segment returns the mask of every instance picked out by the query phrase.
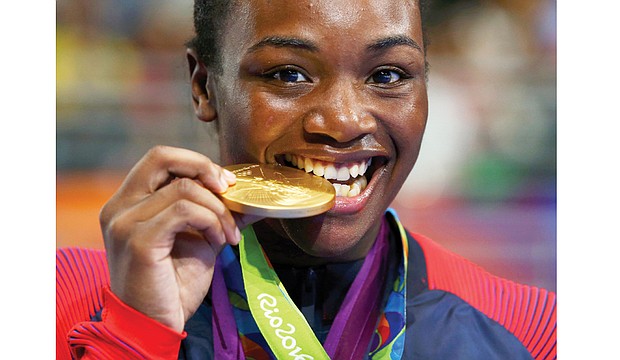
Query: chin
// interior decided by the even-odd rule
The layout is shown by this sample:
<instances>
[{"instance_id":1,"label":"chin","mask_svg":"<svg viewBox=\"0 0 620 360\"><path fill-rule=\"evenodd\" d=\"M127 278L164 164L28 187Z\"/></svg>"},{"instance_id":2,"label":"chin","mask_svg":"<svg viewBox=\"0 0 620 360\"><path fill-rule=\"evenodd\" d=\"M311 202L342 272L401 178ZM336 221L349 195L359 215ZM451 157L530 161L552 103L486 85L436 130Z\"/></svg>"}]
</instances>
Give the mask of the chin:
<instances>
[{"instance_id":1,"label":"chin","mask_svg":"<svg viewBox=\"0 0 620 360\"><path fill-rule=\"evenodd\" d=\"M282 220L281 225L289 238L305 253L314 257L339 259L345 261L358 259L365 254L372 242L364 241L369 233L374 240L374 223L369 219L381 219L376 217L363 216L360 220L358 216L336 216L322 215L309 218Z\"/></svg>"}]
</instances>

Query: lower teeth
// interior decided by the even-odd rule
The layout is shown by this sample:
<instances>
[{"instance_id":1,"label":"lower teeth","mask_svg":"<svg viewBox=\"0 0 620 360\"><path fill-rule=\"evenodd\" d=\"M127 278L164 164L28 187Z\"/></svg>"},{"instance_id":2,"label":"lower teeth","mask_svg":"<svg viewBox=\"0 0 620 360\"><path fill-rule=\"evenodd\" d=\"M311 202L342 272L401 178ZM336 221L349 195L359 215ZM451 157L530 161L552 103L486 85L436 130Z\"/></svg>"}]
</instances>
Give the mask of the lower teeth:
<instances>
[{"instance_id":1,"label":"lower teeth","mask_svg":"<svg viewBox=\"0 0 620 360\"><path fill-rule=\"evenodd\" d=\"M367 181L364 176L360 176L354 180L352 184L347 184L333 183L334 188L335 190L336 196L345 197L351 197L358 196L365 189L367 185Z\"/></svg>"}]
</instances>

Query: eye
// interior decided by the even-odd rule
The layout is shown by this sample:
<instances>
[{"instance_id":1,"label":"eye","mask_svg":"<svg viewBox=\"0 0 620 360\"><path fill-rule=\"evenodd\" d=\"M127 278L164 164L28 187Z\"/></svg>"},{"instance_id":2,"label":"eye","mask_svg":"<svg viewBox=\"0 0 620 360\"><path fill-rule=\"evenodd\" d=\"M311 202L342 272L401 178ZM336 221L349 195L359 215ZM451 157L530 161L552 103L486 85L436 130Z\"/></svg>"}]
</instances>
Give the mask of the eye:
<instances>
[{"instance_id":1,"label":"eye","mask_svg":"<svg viewBox=\"0 0 620 360\"><path fill-rule=\"evenodd\" d=\"M292 69L281 69L267 74L268 77L287 83L308 82L307 78L300 72L296 70Z\"/></svg>"},{"instance_id":2,"label":"eye","mask_svg":"<svg viewBox=\"0 0 620 360\"><path fill-rule=\"evenodd\" d=\"M391 84L400 81L403 76L402 73L394 70L386 69L381 69L372 74L369 80L370 83L383 84Z\"/></svg>"}]
</instances>

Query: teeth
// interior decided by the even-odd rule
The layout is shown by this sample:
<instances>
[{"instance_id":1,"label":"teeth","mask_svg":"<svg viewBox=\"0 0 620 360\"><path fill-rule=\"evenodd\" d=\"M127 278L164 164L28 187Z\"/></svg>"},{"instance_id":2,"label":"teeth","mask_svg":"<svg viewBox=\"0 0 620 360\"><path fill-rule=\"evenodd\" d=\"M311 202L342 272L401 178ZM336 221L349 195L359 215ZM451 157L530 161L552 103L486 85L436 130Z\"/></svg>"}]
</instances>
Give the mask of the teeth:
<instances>
[{"instance_id":1,"label":"teeth","mask_svg":"<svg viewBox=\"0 0 620 360\"><path fill-rule=\"evenodd\" d=\"M309 173L313 173L318 176L321 176L329 180L344 181L348 181L350 185L337 183L333 183L334 188L337 196L348 197L358 196L367 186L367 181L364 175L371 163L371 159L352 164L348 166L341 165L336 168L336 164L313 160L313 159L291 154L285 154L285 159L295 167L302 169Z\"/></svg>"},{"instance_id":2,"label":"teeth","mask_svg":"<svg viewBox=\"0 0 620 360\"><path fill-rule=\"evenodd\" d=\"M357 179L356 179L354 183L354 184L357 183L360 187L360 191L364 190L366 187L368 183L366 178L365 177L361 177Z\"/></svg>"},{"instance_id":3,"label":"teeth","mask_svg":"<svg viewBox=\"0 0 620 360\"><path fill-rule=\"evenodd\" d=\"M322 164L317 162L314 166L313 171L314 174L318 176L324 176L325 172L325 170Z\"/></svg>"},{"instance_id":4,"label":"teeth","mask_svg":"<svg viewBox=\"0 0 620 360\"><path fill-rule=\"evenodd\" d=\"M349 196L351 197L359 195L361 191L360 185L356 182L352 184L350 189L348 195Z\"/></svg>"},{"instance_id":5,"label":"teeth","mask_svg":"<svg viewBox=\"0 0 620 360\"><path fill-rule=\"evenodd\" d=\"M348 168L346 167L342 167L338 169L337 174L337 180L341 181L345 181L349 179L350 173Z\"/></svg>"},{"instance_id":6,"label":"teeth","mask_svg":"<svg viewBox=\"0 0 620 360\"><path fill-rule=\"evenodd\" d=\"M367 183L365 177L361 177L355 180L351 185L336 183L332 184L335 190L336 196L345 197L351 197L358 196L366 187Z\"/></svg>"},{"instance_id":7,"label":"teeth","mask_svg":"<svg viewBox=\"0 0 620 360\"><path fill-rule=\"evenodd\" d=\"M304 163L304 167L306 172L312 172L313 170L313 164L311 159L310 158L306 158Z\"/></svg>"},{"instance_id":8,"label":"teeth","mask_svg":"<svg viewBox=\"0 0 620 360\"><path fill-rule=\"evenodd\" d=\"M359 172L363 174L364 174L367 169L368 165L368 163L361 163L360 166Z\"/></svg>"},{"instance_id":9,"label":"teeth","mask_svg":"<svg viewBox=\"0 0 620 360\"><path fill-rule=\"evenodd\" d=\"M359 174L359 166L356 164L349 169L349 170L351 177L354 178L358 176Z\"/></svg>"},{"instance_id":10,"label":"teeth","mask_svg":"<svg viewBox=\"0 0 620 360\"><path fill-rule=\"evenodd\" d=\"M337 179L337 172L334 165L330 164L325 167L324 176L327 179Z\"/></svg>"}]
</instances>

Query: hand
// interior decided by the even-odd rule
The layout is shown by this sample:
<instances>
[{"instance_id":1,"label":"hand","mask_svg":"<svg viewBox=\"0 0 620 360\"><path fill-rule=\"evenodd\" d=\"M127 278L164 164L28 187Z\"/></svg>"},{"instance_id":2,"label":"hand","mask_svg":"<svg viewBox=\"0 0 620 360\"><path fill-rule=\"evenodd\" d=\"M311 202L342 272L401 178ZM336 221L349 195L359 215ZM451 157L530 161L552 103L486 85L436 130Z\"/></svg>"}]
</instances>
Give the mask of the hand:
<instances>
[{"instance_id":1,"label":"hand","mask_svg":"<svg viewBox=\"0 0 620 360\"><path fill-rule=\"evenodd\" d=\"M215 194L222 193L235 182L235 175L222 168L203 155L184 149L160 146L150 150L133 168L117 192L103 207L100 218L110 272L111 290L126 304L148 316L180 332L203 300L211 285L216 257L226 244L237 245L241 238L239 230L260 218L231 213Z\"/></svg>"}]
</instances>

